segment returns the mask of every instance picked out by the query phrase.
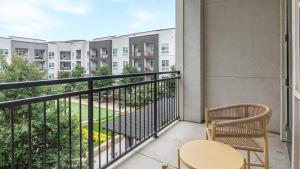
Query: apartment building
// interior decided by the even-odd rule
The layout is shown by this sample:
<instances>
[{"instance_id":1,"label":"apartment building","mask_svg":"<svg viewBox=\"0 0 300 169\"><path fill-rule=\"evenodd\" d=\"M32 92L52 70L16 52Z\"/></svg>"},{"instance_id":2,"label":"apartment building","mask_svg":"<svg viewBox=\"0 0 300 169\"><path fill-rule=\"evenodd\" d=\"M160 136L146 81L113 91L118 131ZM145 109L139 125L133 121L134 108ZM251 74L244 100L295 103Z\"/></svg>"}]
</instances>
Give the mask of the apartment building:
<instances>
[{"instance_id":1,"label":"apartment building","mask_svg":"<svg viewBox=\"0 0 300 169\"><path fill-rule=\"evenodd\" d=\"M85 67L86 73L88 76L89 72L89 58L88 54L89 50L89 42L84 40L69 40L71 41L66 41L48 42L49 51L48 54L48 77L49 79L53 79L57 78L59 70L60 71L72 71L75 67L78 64L84 67Z\"/></svg>"},{"instance_id":2,"label":"apartment building","mask_svg":"<svg viewBox=\"0 0 300 169\"><path fill-rule=\"evenodd\" d=\"M132 34L120 36L112 38L112 72L114 75L122 73L124 66L128 65L137 67L138 70L142 72L157 71L169 71L172 65L175 65L175 27L170 29L165 29L143 32Z\"/></svg>"},{"instance_id":3,"label":"apartment building","mask_svg":"<svg viewBox=\"0 0 300 169\"><path fill-rule=\"evenodd\" d=\"M90 73L91 75L96 73L96 70L100 68L100 67L104 65L108 65L110 69L111 72L112 70L112 38L115 38L113 37L114 36L110 37L97 38L93 40L89 43L89 47L90 51L89 50L90 66L89 64Z\"/></svg>"},{"instance_id":4,"label":"apartment building","mask_svg":"<svg viewBox=\"0 0 300 169\"><path fill-rule=\"evenodd\" d=\"M9 64L11 60L11 38L8 38L0 37L0 55L1 59L3 57Z\"/></svg>"},{"instance_id":5,"label":"apartment building","mask_svg":"<svg viewBox=\"0 0 300 169\"><path fill-rule=\"evenodd\" d=\"M57 78L59 71L72 71L78 63L86 69L86 75L94 75L99 68L104 65L108 65L111 72L114 75L122 74L123 69L126 65L135 66L140 72L163 71L167 71L171 70L171 66L175 64L175 28L171 28L137 33L119 36L112 36L93 39L92 41L80 40L59 41L47 42L44 40L27 38L15 37L11 36L7 38L0 38L0 56L4 55L8 62L9 63L13 54L27 59L31 62L35 62L37 66L41 71L45 71L47 78L52 79Z\"/></svg>"},{"instance_id":6,"label":"apartment building","mask_svg":"<svg viewBox=\"0 0 300 169\"><path fill-rule=\"evenodd\" d=\"M47 42L45 40L28 38L10 36L10 37L6 38L2 37L0 39L0 56L5 57L6 60L9 64L11 62L11 58L14 54L14 56L19 56L24 58L31 62L35 63L38 69L44 72L47 72L47 61L48 45L44 42Z\"/></svg>"}]
</instances>

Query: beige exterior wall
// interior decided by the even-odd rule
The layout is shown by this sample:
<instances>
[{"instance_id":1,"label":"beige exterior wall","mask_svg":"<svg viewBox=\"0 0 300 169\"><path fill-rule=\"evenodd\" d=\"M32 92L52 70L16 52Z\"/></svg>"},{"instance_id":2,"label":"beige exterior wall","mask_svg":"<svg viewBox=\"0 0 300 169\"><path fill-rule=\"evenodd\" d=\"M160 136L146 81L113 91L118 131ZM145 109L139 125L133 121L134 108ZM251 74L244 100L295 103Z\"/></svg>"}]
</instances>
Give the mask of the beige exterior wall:
<instances>
[{"instance_id":1,"label":"beige exterior wall","mask_svg":"<svg viewBox=\"0 0 300 169\"><path fill-rule=\"evenodd\" d=\"M176 65L177 69L181 71L182 79L180 83L180 94L181 98L180 109L181 118L188 121L201 122L203 119L201 115L203 111L202 102L202 70L202 44L201 21L201 14L202 10L201 9L202 1L198 0L189 0L187 1L177 0L176 25Z\"/></svg>"},{"instance_id":2,"label":"beige exterior wall","mask_svg":"<svg viewBox=\"0 0 300 169\"><path fill-rule=\"evenodd\" d=\"M270 130L276 132L280 131L281 96L280 71L281 45L280 4L280 0L234 0L218 1L206 0L204 6L204 105L209 107L244 102L254 102L266 104L272 108L273 112L272 118L270 124Z\"/></svg>"},{"instance_id":3,"label":"beige exterior wall","mask_svg":"<svg viewBox=\"0 0 300 169\"><path fill-rule=\"evenodd\" d=\"M177 61L178 68L183 71L183 85L182 89L183 103L182 103L185 120L189 120L197 122L201 121L203 116L203 107L210 107L238 103L256 102L265 104L269 106L273 109L273 114L270 125L271 131L280 132L281 96L281 43L280 0L204 0L203 3L204 10L200 10L202 1L196 0L184 1L182 14L182 18L177 17L177 44L183 43L183 48L177 47ZM201 32L201 16L203 16L203 39ZM178 4L183 2L177 0ZM180 23L184 24L182 29ZM200 48L203 43L203 50Z\"/></svg>"}]
</instances>

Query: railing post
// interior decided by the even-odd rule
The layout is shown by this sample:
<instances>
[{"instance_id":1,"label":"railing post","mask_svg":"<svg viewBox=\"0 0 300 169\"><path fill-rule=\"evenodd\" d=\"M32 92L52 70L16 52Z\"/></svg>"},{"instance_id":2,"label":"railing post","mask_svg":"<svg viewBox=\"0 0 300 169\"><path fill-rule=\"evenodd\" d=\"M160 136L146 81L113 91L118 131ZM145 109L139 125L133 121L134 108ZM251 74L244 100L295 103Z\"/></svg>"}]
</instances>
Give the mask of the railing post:
<instances>
[{"instance_id":1,"label":"railing post","mask_svg":"<svg viewBox=\"0 0 300 169\"><path fill-rule=\"evenodd\" d=\"M89 89L88 98L88 155L89 169L93 169L94 167L94 158L93 141L93 80L88 80L88 91Z\"/></svg>"},{"instance_id":2,"label":"railing post","mask_svg":"<svg viewBox=\"0 0 300 169\"><path fill-rule=\"evenodd\" d=\"M157 78L157 73L155 73L154 76L154 138L155 138L159 137L157 135L157 126L158 124L157 119L158 121L157 115L158 111L157 104L157 82L158 76Z\"/></svg>"}]
</instances>

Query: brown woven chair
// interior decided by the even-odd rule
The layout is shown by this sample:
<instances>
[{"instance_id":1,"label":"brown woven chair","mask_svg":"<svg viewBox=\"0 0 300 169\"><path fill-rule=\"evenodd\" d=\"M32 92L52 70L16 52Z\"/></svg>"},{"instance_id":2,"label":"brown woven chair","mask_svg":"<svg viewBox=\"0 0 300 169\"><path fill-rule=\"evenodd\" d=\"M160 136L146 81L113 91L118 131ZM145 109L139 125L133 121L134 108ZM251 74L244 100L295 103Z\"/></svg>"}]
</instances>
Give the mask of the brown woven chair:
<instances>
[{"instance_id":1,"label":"brown woven chair","mask_svg":"<svg viewBox=\"0 0 300 169\"><path fill-rule=\"evenodd\" d=\"M269 169L269 155L268 132L268 123L270 119L271 115L271 109L265 105L257 104L241 104L237 105L233 105L224 107L213 108L209 108L205 109L205 121L206 139L217 141L227 144L237 149L247 151L247 163L248 169L252 166L264 167L265 169ZM250 154L251 150L253 152L261 163L262 164L255 164L250 162ZM258 156L257 152L260 152L264 154L264 161ZM263 142L262 146L256 139L259 138L263 138Z\"/></svg>"}]
</instances>

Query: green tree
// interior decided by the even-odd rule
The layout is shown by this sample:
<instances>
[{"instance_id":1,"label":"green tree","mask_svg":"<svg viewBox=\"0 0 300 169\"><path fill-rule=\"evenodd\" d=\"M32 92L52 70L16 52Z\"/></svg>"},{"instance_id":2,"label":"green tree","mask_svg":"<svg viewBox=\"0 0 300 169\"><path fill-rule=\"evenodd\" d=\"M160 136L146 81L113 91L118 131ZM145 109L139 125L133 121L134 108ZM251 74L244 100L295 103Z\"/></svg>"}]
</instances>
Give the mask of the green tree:
<instances>
[{"instance_id":1,"label":"green tree","mask_svg":"<svg viewBox=\"0 0 300 169\"><path fill-rule=\"evenodd\" d=\"M12 130L10 121L13 116L14 124L14 142L13 146L15 150L14 159L15 157L15 168L29 168L29 128L31 128L32 158L32 168L43 168L44 155L43 154L46 147L46 164L47 168L57 168L57 157L58 147L60 147L61 157L61 168L67 168L69 154L68 153L68 148L71 147L72 151L72 159L73 167L78 167L79 155L79 129L80 123L77 115L71 114L71 119L69 119L69 114L67 113L70 107L64 108L63 103L63 98L58 101L54 100L38 103L33 103L29 105L15 106L13 108L13 115L9 109L1 109L0 112L0 168L11 168L11 142ZM0 83L8 82L25 81L41 80L45 77L34 65L23 59L18 57L12 57L12 64L4 64L3 70L0 73ZM50 90L53 86L49 87L34 87L22 89L17 89L0 91L0 101L15 100L35 97L59 91L55 89ZM57 132L58 127L57 114L58 116L57 104L60 104L59 115L60 133ZM83 156L86 157L86 140L83 140ZM68 136L69 127L71 127L71 134L72 144L68 145L69 134ZM31 117L31 127L29 127L29 117ZM56 143L60 135L60 145ZM44 125L43 120L46 117L46 124ZM44 140L45 133L46 135L46 143ZM44 114L44 110L46 110L46 116ZM68 126L69 122L71 122L71 126Z\"/></svg>"},{"instance_id":2,"label":"green tree","mask_svg":"<svg viewBox=\"0 0 300 169\"><path fill-rule=\"evenodd\" d=\"M99 88L103 87L112 86L114 82L114 80L112 79L108 79L104 80L99 80L95 81L95 87ZM99 70L96 71L96 76L102 76L111 75L111 73L110 69L108 65L105 65L101 66Z\"/></svg>"},{"instance_id":3,"label":"green tree","mask_svg":"<svg viewBox=\"0 0 300 169\"><path fill-rule=\"evenodd\" d=\"M71 75L73 78L80 77L84 77L84 76L86 72L84 67L83 67L79 64L76 65L74 70L72 70ZM87 84L84 82L79 82L75 83L72 83L72 90L76 90L78 91L86 89L87 87L86 88Z\"/></svg>"},{"instance_id":4,"label":"green tree","mask_svg":"<svg viewBox=\"0 0 300 169\"><path fill-rule=\"evenodd\" d=\"M121 81L124 85L125 84L131 83L144 81L144 77L142 76L138 77L127 77L122 79ZM130 74L139 73L138 69L136 67L126 66L123 69L123 74L126 75Z\"/></svg>"},{"instance_id":5,"label":"green tree","mask_svg":"<svg viewBox=\"0 0 300 169\"><path fill-rule=\"evenodd\" d=\"M86 72L84 67L79 64L76 64L75 68L76 69L72 70L71 76L74 77L84 77L84 76Z\"/></svg>"},{"instance_id":6,"label":"green tree","mask_svg":"<svg viewBox=\"0 0 300 169\"><path fill-rule=\"evenodd\" d=\"M58 79L63 79L72 77L71 76L71 72L67 71L59 71L58 74Z\"/></svg>"}]
</instances>

